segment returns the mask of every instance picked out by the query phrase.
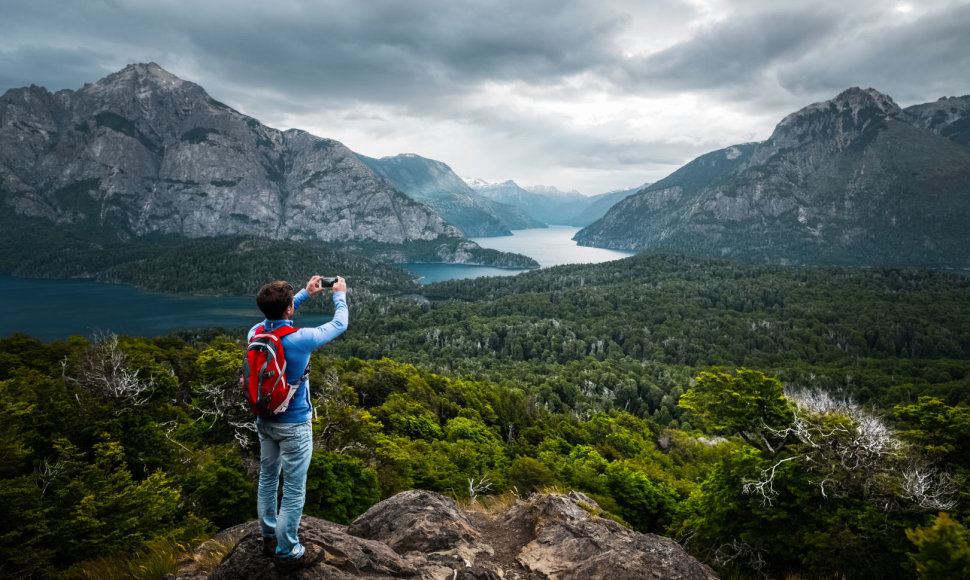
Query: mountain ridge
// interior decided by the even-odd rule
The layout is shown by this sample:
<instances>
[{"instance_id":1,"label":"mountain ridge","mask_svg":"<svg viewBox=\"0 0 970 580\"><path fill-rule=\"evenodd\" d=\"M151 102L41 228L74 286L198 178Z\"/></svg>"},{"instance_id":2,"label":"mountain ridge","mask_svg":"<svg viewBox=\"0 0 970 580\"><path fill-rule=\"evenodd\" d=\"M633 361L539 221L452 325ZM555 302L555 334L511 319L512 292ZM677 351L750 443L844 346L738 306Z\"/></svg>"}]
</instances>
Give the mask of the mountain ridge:
<instances>
[{"instance_id":1,"label":"mountain ridge","mask_svg":"<svg viewBox=\"0 0 970 580\"><path fill-rule=\"evenodd\" d=\"M575 235L579 244L630 250L670 251L782 263L951 267L970 265L970 245L961 226L970 215L965 183L970 179L970 149L929 130L911 124L906 113L887 96L872 89L851 88L831 100L810 105L783 118L767 141L730 147L700 156L675 172L613 207L603 218Z\"/></svg>"},{"instance_id":2,"label":"mountain ridge","mask_svg":"<svg viewBox=\"0 0 970 580\"><path fill-rule=\"evenodd\" d=\"M483 180L466 178L465 181L476 191L483 196L501 203L519 208L533 219L546 224L555 225L586 226L605 214L612 205L637 189L616 191L594 196L586 196L576 191L564 192L552 186L532 186L528 188L521 187L513 180L496 183L487 182Z\"/></svg>"},{"instance_id":3,"label":"mountain ridge","mask_svg":"<svg viewBox=\"0 0 970 580\"><path fill-rule=\"evenodd\" d=\"M542 223L535 221L518 208L489 199L480 195L454 172L447 164L414 154L401 154L377 159L358 154L359 158L372 170L410 197L429 206L447 221L457 227L468 237L502 236L511 235L511 230L539 227L545 227Z\"/></svg>"},{"instance_id":4,"label":"mountain ridge","mask_svg":"<svg viewBox=\"0 0 970 580\"><path fill-rule=\"evenodd\" d=\"M476 245L427 206L408 197L372 171L342 143L295 129L283 131L271 128L212 98L200 85L178 78L154 63L136 63L76 90L49 91L36 85L10 90L0 96L0 203L11 235L23 228L17 222L30 217L63 229L97 233L111 239L177 235L190 239L215 236L252 235L279 240L321 241L347 247L378 244L377 253L408 257L410 247L424 259L431 257L447 262L506 263L535 268L535 262L523 256L499 256Z\"/></svg>"}]
</instances>

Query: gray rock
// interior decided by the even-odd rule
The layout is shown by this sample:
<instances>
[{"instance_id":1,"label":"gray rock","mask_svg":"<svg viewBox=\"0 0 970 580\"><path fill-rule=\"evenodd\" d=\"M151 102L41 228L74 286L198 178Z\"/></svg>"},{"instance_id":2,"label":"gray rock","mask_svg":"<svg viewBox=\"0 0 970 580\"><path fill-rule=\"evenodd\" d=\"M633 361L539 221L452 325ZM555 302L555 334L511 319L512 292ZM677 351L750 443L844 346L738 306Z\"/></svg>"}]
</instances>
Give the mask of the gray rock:
<instances>
[{"instance_id":1,"label":"gray rock","mask_svg":"<svg viewBox=\"0 0 970 580\"><path fill-rule=\"evenodd\" d=\"M712 580L718 578L712 570L686 554L681 546L670 538L635 532L611 520L591 516L578 503L598 509L596 503L586 496L574 493L567 496L542 496L527 504L516 506L504 517L507 525L514 526L517 519L535 523L536 539L523 547L516 560L526 569L540 578L587 580L607 579L614 580L629 580L649 578L671 580Z\"/></svg>"},{"instance_id":2,"label":"gray rock","mask_svg":"<svg viewBox=\"0 0 970 580\"><path fill-rule=\"evenodd\" d=\"M481 534L474 529L468 518L460 509L455 501L436 493L422 490L410 490L398 494L373 506L353 522L348 528L350 535L382 541L400 554L411 552L431 553L480 544Z\"/></svg>"},{"instance_id":3,"label":"gray rock","mask_svg":"<svg viewBox=\"0 0 970 580\"><path fill-rule=\"evenodd\" d=\"M324 554L320 561L313 567L282 575L277 572L273 559L262 555L261 551L262 545L256 522L249 522L247 532L224 560L207 578L211 580L227 580L288 577L297 578L420 578L420 571L381 542L359 538L348 534L345 526L305 515L300 525L301 542L322 547ZM177 577L181 580L196 579L200 577L181 574Z\"/></svg>"},{"instance_id":4,"label":"gray rock","mask_svg":"<svg viewBox=\"0 0 970 580\"><path fill-rule=\"evenodd\" d=\"M410 578L426 580L476 580L603 579L617 580L648 578L679 580L716 580L715 572L686 553L675 541L651 534L642 534L628 529L615 522L590 514L599 508L589 497L574 492L568 495L535 495L496 515L462 511L454 501L435 493L415 490L401 493L374 506L348 527L305 516L301 524L301 541L321 546L326 556L313 567L291 573L290 578ZM261 555L261 543L255 521L223 531L213 542L239 539L224 560L208 575L189 558L179 566L178 580L278 578L272 559ZM205 553L205 543L195 552Z\"/></svg>"}]
</instances>

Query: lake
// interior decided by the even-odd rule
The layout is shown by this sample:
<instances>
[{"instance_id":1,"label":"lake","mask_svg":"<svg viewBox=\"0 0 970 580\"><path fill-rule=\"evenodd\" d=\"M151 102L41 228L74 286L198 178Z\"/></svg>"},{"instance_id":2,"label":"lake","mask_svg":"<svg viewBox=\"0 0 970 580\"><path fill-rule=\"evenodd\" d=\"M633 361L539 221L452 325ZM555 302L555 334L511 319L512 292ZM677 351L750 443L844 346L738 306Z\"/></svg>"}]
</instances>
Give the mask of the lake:
<instances>
[{"instance_id":1,"label":"lake","mask_svg":"<svg viewBox=\"0 0 970 580\"><path fill-rule=\"evenodd\" d=\"M129 286L106 284L90 280L27 279L0 275L0 302L3 306L3 315L0 319L0 337L21 331L44 341L66 338L71 335L91 336L99 331L148 337L162 335L178 329L219 327L245 329L262 318L253 297L200 297L146 292ZM474 239L480 246L506 251L521 253L536 259L542 267L571 263L594 263L627 257L630 253L576 246L571 238L579 228L567 227L551 227L540 229L516 231L513 236ZM447 264L405 264L406 268L420 276L423 283L460 278L516 274L523 271L475 266ZM297 325L305 326L318 325L330 319L326 314L296 314Z\"/></svg>"},{"instance_id":2,"label":"lake","mask_svg":"<svg viewBox=\"0 0 970 580\"><path fill-rule=\"evenodd\" d=\"M582 228L566 226L551 226L547 228L539 228L513 231L512 236L494 237L470 238L482 247L523 254L536 260L542 268L565 264L596 263L620 259L634 255L634 252L629 252L578 246L571 238ZM446 264L402 264L402 266L421 278L420 282L424 284L452 279L462 279L486 276L507 276L517 274L528 270L507 269L477 266Z\"/></svg>"},{"instance_id":3,"label":"lake","mask_svg":"<svg viewBox=\"0 0 970 580\"><path fill-rule=\"evenodd\" d=\"M4 304L0 327L0 336L23 332L45 341L63 338L76 334L89 337L100 331L141 336L158 336L180 329L209 327L248 328L263 318L255 303L255 297L204 297L150 293L129 286L100 283L92 280L70 280L30 279L0 276L0 304ZM321 314L296 315L302 326L318 325L330 320L332 316Z\"/></svg>"}]
</instances>

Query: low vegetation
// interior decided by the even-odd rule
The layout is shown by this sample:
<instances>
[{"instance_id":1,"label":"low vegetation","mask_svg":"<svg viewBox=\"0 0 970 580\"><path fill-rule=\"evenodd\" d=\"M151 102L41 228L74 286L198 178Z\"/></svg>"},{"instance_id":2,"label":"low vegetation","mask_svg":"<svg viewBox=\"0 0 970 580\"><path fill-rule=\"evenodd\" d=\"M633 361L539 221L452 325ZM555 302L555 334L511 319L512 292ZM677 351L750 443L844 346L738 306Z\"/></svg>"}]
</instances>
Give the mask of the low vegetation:
<instances>
[{"instance_id":1,"label":"low vegetation","mask_svg":"<svg viewBox=\"0 0 970 580\"><path fill-rule=\"evenodd\" d=\"M318 414L305 513L346 524L380 499L413 487L438 491L486 509L542 489L577 489L597 501L603 513L640 531L671 535L727 578L936 577L966 569L968 547L966 475L970 466L970 310L970 279L938 272L780 268L663 256L642 256L618 263L555 268L509 278L444 283L426 288L430 303L376 298L354 309L349 331L314 356L311 383ZM121 557L116 566L164 567L164 556L224 528L253 519L257 451L252 422L236 390L244 335L201 330L152 339L108 335L43 343L22 334L0 339L0 481L0 574L44 578L73 577Z\"/></svg>"}]
</instances>

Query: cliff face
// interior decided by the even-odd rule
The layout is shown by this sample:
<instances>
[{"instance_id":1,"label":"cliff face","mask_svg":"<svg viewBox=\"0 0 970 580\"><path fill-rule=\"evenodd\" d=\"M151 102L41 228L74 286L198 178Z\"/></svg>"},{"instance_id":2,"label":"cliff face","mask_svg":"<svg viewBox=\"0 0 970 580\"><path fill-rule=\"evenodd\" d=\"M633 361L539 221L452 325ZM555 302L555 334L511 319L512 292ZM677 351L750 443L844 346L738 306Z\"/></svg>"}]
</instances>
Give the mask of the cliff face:
<instances>
[{"instance_id":1,"label":"cliff face","mask_svg":"<svg viewBox=\"0 0 970 580\"><path fill-rule=\"evenodd\" d=\"M384 578L491 580L507 579L618 580L648 579L681 580L716 580L715 572L689 555L672 539L634 532L613 521L589 514L599 506L584 494L534 496L492 516L460 510L453 500L427 491L406 491L375 505L348 527L305 516L301 523L301 541L319 545L325 554L314 566L293 574L298 577L339 579ZM218 539L235 542L234 548L211 573L198 568L194 559L188 559L180 565L178 580L279 578L272 559L262 555L258 528L254 521L223 532ZM201 554L208 549L205 544L196 551Z\"/></svg>"},{"instance_id":2,"label":"cliff face","mask_svg":"<svg viewBox=\"0 0 970 580\"><path fill-rule=\"evenodd\" d=\"M42 218L54 224L73 224L142 236L154 233L198 237L248 233L277 239L370 240L387 243L462 237L459 231L423 205L398 192L374 174L343 144L295 130L284 132L272 129L210 98L201 87L175 77L154 64L136 64L76 91L51 92L36 86L9 91L0 98L0 204L15 214Z\"/></svg>"},{"instance_id":3,"label":"cliff face","mask_svg":"<svg viewBox=\"0 0 970 580\"><path fill-rule=\"evenodd\" d=\"M700 157L676 172L618 204L602 219L576 235L579 244L632 250L669 250L701 255L734 257L781 263L887 266L967 267L970 263L970 239L965 234L965 224L970 217L970 199L966 185L970 179L970 149L912 122L919 110L906 115L889 97L873 90L849 89L830 101L811 105L783 119L766 142L733 147ZM942 127L957 127L952 120Z\"/></svg>"}]
</instances>

